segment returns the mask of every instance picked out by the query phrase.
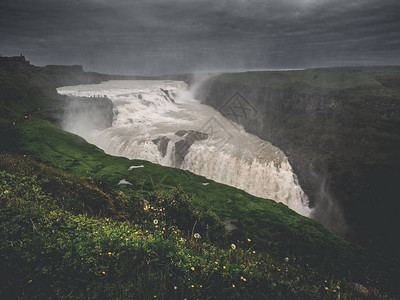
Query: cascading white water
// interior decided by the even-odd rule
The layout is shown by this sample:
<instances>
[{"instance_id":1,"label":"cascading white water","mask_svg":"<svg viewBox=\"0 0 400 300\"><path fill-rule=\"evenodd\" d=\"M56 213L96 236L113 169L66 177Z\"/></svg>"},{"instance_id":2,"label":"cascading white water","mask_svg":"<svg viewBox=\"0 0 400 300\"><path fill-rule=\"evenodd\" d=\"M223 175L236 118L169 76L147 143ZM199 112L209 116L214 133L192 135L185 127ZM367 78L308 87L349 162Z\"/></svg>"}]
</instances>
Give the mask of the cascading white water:
<instances>
[{"instance_id":1,"label":"cascading white water","mask_svg":"<svg viewBox=\"0 0 400 300\"><path fill-rule=\"evenodd\" d=\"M150 161L158 164L186 169L210 179L242 189L251 194L284 203L302 215L309 216L308 199L299 185L286 156L280 149L244 131L242 127L227 119L215 110L193 99L184 82L174 81L110 81L99 84L64 87L58 89L59 94L89 97L106 96L113 101L115 116L112 126L103 130L87 130L87 121L82 114L68 114L64 124L64 129L82 136L89 142L96 145L109 154Z\"/></svg>"}]
</instances>

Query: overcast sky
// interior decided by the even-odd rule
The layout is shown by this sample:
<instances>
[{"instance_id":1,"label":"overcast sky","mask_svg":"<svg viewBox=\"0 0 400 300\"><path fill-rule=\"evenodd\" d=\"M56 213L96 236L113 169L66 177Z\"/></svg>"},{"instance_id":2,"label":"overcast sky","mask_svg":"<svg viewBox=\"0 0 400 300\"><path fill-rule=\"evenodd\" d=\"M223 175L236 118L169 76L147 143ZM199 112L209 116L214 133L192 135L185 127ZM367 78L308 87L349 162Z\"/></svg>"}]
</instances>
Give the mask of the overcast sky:
<instances>
[{"instance_id":1,"label":"overcast sky","mask_svg":"<svg viewBox=\"0 0 400 300\"><path fill-rule=\"evenodd\" d=\"M400 64L400 0L113 0L0 0L0 52L4 55L18 55L22 52L35 65L58 64L82 64L85 70L124 74L153 74L208 71L283 68L299 68L321 66L354 65L373 65Z\"/></svg>"}]
</instances>

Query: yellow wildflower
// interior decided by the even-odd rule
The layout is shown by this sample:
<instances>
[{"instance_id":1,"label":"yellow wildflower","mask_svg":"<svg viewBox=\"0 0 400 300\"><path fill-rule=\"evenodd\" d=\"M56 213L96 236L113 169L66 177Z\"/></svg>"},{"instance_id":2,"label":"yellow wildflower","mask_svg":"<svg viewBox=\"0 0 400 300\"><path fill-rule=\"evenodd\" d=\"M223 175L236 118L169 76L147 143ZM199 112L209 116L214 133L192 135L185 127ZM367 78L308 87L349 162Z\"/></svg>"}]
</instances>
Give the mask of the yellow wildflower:
<instances>
[{"instance_id":1,"label":"yellow wildflower","mask_svg":"<svg viewBox=\"0 0 400 300\"><path fill-rule=\"evenodd\" d=\"M235 288L235 284L232 284L232 287Z\"/></svg>"},{"instance_id":2,"label":"yellow wildflower","mask_svg":"<svg viewBox=\"0 0 400 300\"><path fill-rule=\"evenodd\" d=\"M176 290L179 288L176 286L173 287L175 291Z\"/></svg>"},{"instance_id":3,"label":"yellow wildflower","mask_svg":"<svg viewBox=\"0 0 400 300\"><path fill-rule=\"evenodd\" d=\"M192 266L191 269L193 271L196 269Z\"/></svg>"},{"instance_id":4,"label":"yellow wildflower","mask_svg":"<svg viewBox=\"0 0 400 300\"><path fill-rule=\"evenodd\" d=\"M249 242L251 242L251 239L249 238L246 240Z\"/></svg>"},{"instance_id":5,"label":"yellow wildflower","mask_svg":"<svg viewBox=\"0 0 400 300\"><path fill-rule=\"evenodd\" d=\"M325 287L325 290L329 290L329 288L327 287Z\"/></svg>"}]
</instances>

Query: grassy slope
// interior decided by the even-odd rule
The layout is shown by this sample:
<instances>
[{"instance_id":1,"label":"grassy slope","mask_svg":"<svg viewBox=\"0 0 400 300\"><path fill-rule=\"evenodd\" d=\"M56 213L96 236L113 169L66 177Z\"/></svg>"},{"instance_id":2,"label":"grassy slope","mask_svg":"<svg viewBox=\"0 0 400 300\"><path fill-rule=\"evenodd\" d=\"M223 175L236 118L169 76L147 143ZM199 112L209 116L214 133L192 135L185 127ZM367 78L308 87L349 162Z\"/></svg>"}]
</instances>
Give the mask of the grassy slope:
<instances>
[{"instance_id":1,"label":"grassy slope","mask_svg":"<svg viewBox=\"0 0 400 300\"><path fill-rule=\"evenodd\" d=\"M7 132L8 148L3 146L3 150L28 154L27 158L2 156L1 168L23 179L22 190L30 191L29 184L33 185L32 191L44 190L50 198L50 207L41 205L36 209L35 194L17 198L21 206L33 206L32 210L15 210L15 204L11 204L12 212L3 209L3 229L16 226L16 230L11 234L3 232L4 241L17 242L21 235L32 251L24 247L15 253L6 247L8 257L15 259L15 255L30 266L25 275L26 280L56 280L55 290L43 291L47 284L35 286L34 292L44 296L53 293L60 295L72 289L81 290L87 280L93 283L84 295L95 295L100 292L115 295L121 287L120 295L150 297L142 288L164 297L174 297L171 289L176 279L189 296L192 291L185 286L191 286L184 268L189 269L195 259L196 268L203 268L212 274L197 277L197 285L206 283L210 284L209 290L200 295L217 296L219 292L209 279L217 275L210 266L215 260L222 261L232 269L233 274L228 272L224 279L216 277L224 287L224 295L258 297L269 295L275 298L331 298L337 295L332 291L338 283L342 288L342 298L358 296L350 282L361 282L368 286L377 286L382 293L389 289L396 269L381 272L380 268L391 265L374 257L368 257L365 251L351 245L330 233L315 222L298 215L284 206L271 201L254 197L236 189L216 183L210 183L208 192L200 183L205 181L202 177L171 168L166 168L146 162L110 156L76 136L62 131L46 121L31 120ZM149 253L171 251L183 256L173 258L185 262L176 270L163 258L156 259L155 264L163 263L167 266L155 275L148 266L140 266L127 275L118 261L104 261L97 254L93 257L93 232L100 229L107 234L94 242L106 255L109 250L113 253L126 252L126 245L116 245L112 241L113 235L134 238L127 232L132 226L123 221L129 213L117 195L122 191L133 199L124 201L134 201L137 194L151 200L151 192L158 188L151 183L163 179L164 186L157 186L168 191L170 186L182 185L184 189L191 189L196 196L191 202L197 210L204 211L205 207L223 217L239 217L236 225L246 233L221 239L222 245L228 246L232 241L244 250L237 261L244 261L245 270L230 263L229 253L221 250L211 257L198 251L196 244L189 244L183 253L176 241L179 237L190 238L190 234L184 233L166 237L155 231L156 240L133 240L133 245L144 243L139 249L150 247ZM124 280L118 288L106 284L101 277L102 270L112 270L109 278L124 278L145 272L156 281L162 281L171 288L167 291L144 280L140 286L128 285ZM64 238L76 242L78 249L61 248L60 264L46 258L36 251L53 254ZM254 280L240 292L231 290L228 285L237 284L238 271ZM249 265L245 250L249 247L261 254ZM4 201L4 189L18 192L22 187L10 185L8 177L1 193ZM35 225L47 228L32 242L29 238L38 234L29 221L30 217ZM122 177L135 184L131 186L115 185ZM15 276L19 276L19 262L11 262L6 268L16 268ZM290 268L283 260L286 255L296 261ZM59 281L60 273L71 278L67 285ZM147 255L133 247L130 251L146 259ZM79 176L72 176L46 166L53 165L60 169ZM128 166L142 164L144 168L128 171ZM150 229L145 221L145 227L136 227L137 233ZM228 198L234 205L229 209L223 209ZM200 226L196 229L205 237L216 233L203 232ZM39 159L46 164L31 162L30 155ZM130 256L124 255L124 262L134 264ZM98 178L102 181L83 180L78 177ZM123 222L109 224L104 217ZM36 258L33 263L24 257L30 254ZM383 276L378 282L372 283L368 279ZM4 215L15 214L15 219L9 221ZM261 266L265 269L265 263L270 271L260 271L256 266ZM84 265L78 267L75 261L84 259ZM56 229L57 241L49 234ZM179 274L177 278L169 278L170 272ZM279 274L284 267L288 270L286 275ZM83 224L78 236L71 230L77 230ZM79 281L72 280L74 274L78 274ZM33 270L41 270L38 277ZM11 282L7 282L17 294ZM28 175L28 184L23 180ZM269 283L265 287L260 281ZM197 184L201 189L192 188ZM67 268L70 260L74 263ZM327 293L325 286L332 290ZM52 227L56 220L57 228ZM250 237L251 244L245 240ZM21 218L26 220L20 225ZM25 201L34 201L30 205ZM27 296L30 292L24 288Z\"/></svg>"},{"instance_id":2,"label":"grassy slope","mask_svg":"<svg viewBox=\"0 0 400 300\"><path fill-rule=\"evenodd\" d=\"M0 66L0 128L3 127L9 126L12 121L17 121L22 118L28 113L37 110L37 108L46 106L49 102L49 96L43 91L31 84L27 78L13 68ZM53 103L57 99L56 95L53 99Z\"/></svg>"},{"instance_id":3,"label":"grassy slope","mask_svg":"<svg viewBox=\"0 0 400 300\"><path fill-rule=\"evenodd\" d=\"M353 299L361 295L348 280L326 271L322 272L313 266L304 264L301 260L306 258L300 255L283 259L282 253L267 252L259 253L253 241L247 241L234 250L229 247L211 245L197 240L180 230L181 221L175 222L182 212L197 212L188 199L181 191L157 192L150 197L150 204L154 209L143 210L141 204L134 209L131 204L136 198L131 199L120 192L115 194L108 190L106 184L99 181L87 180L62 172L30 158L16 155L0 154L0 179L2 183L0 190L0 249L2 257L0 264L0 288L5 299L24 298L97 298L150 299L154 298L181 299L185 298L240 299L246 297L256 299L266 298L277 299L335 299L339 293L343 299ZM135 225L131 222L133 214L141 214ZM201 214L192 219L201 222L205 214ZM158 219L161 226L153 224L154 217ZM162 208L163 213L157 212Z\"/></svg>"},{"instance_id":4,"label":"grassy slope","mask_svg":"<svg viewBox=\"0 0 400 300\"><path fill-rule=\"evenodd\" d=\"M31 120L8 131L7 136L14 140L12 148L6 149L10 152L28 154L50 165L78 176L97 178L110 184L110 186L132 196L138 193L144 196L158 187L168 188L181 185L186 192L195 195L196 204L204 209L213 211L223 219L234 219L233 223L240 229L244 235L250 234L254 237L260 237L259 244L277 243L287 248L291 243L294 251L322 255L330 253L332 248L344 249L348 243L334 236L315 221L302 217L282 204L278 204L273 201L255 197L235 188L214 182L186 171L161 166L144 161L111 156L77 136L63 131L45 121L37 120ZM133 185L117 185L122 178L128 181ZM131 165L144 165L144 168L128 170ZM211 182L206 186L202 186L202 182ZM300 243L301 247L295 243L297 239ZM299 240L296 236L303 236Z\"/></svg>"},{"instance_id":5,"label":"grassy slope","mask_svg":"<svg viewBox=\"0 0 400 300\"><path fill-rule=\"evenodd\" d=\"M312 69L282 72L283 71L254 72L250 72L230 74L224 74L221 78L222 81L229 82L233 81L240 82L245 85L251 85L255 87L263 87L281 89L291 88L301 90L305 92L321 92L325 93L336 92L343 90L355 88L375 88L380 86L379 82L375 80L370 76L360 70L360 68L330 68L328 69Z\"/></svg>"}]
</instances>

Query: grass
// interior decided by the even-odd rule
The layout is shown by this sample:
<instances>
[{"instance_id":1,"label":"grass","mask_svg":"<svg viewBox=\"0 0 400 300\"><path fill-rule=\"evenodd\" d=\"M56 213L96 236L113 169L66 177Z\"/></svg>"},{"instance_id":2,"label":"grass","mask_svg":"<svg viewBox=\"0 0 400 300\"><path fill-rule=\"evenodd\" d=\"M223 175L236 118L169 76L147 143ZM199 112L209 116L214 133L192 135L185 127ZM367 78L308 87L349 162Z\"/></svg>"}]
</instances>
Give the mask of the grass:
<instances>
[{"instance_id":1,"label":"grass","mask_svg":"<svg viewBox=\"0 0 400 300\"><path fill-rule=\"evenodd\" d=\"M283 299L337 299L338 295L343 299L354 299L362 296L351 281L354 277L339 276L327 268L323 270L304 254L282 256L284 252L275 249L259 250L256 238L248 238L235 242L235 248L221 243L214 244L208 236L217 235L218 222L210 221L215 217L200 212L182 190L158 190L150 195L146 204L132 205L137 198L127 196L120 192L115 193L103 182L84 179L65 173L34 160L28 156L1 154L0 223L1 280L0 287L4 298L137 298L144 299L209 298L240 299L246 297L256 299L264 298ZM199 224L205 221L213 229L196 239L197 228L190 233L185 233L185 221L178 218L183 216L195 216L191 221ZM231 243L231 236L223 235L218 238ZM385 296L375 290L371 295ZM316 230L312 225L308 230Z\"/></svg>"},{"instance_id":2,"label":"grass","mask_svg":"<svg viewBox=\"0 0 400 300\"><path fill-rule=\"evenodd\" d=\"M178 193L180 202L187 203L176 208L172 218L184 237L190 240L193 228L214 245L228 249L230 244L234 243L242 249L253 249L274 261L278 261L285 257L294 257L298 259L297 269L310 265L313 271L334 281L346 279L346 281L367 282L365 265L368 261L368 276L373 276L381 266L390 263L370 255L361 248L352 245L331 233L313 220L302 217L282 204L269 200L255 197L235 188L212 182L207 186L200 185L206 178L181 170L160 166L144 161L111 156L77 136L63 131L47 121L32 119L5 132L2 150L34 158L41 162L39 166L51 166L46 168L25 168L24 175L38 174L38 178L47 174L53 178L59 178L64 188L59 188L61 183L50 182L46 187L56 199L73 198L62 209L70 214L89 214L99 218L109 217L122 223L126 217L133 224L140 224L147 219L140 215L140 203L147 201L154 204L150 210L156 218L162 200L171 203L176 197L175 186L181 186L182 192ZM15 159L3 159L2 168L9 171L18 170L13 164L18 164ZM231 232L225 232L223 222L226 218L232 220L237 229ZM389 270L380 284L387 287L392 279ZM133 185L117 185L122 178L128 180ZM144 168L128 170L131 165L144 165ZM64 192L59 191L78 190L77 194ZM99 183L97 187L90 187L89 182ZM251 238L251 245L246 244L247 238ZM83 192L86 188L92 192ZM118 198L121 193L125 197Z\"/></svg>"},{"instance_id":3,"label":"grass","mask_svg":"<svg viewBox=\"0 0 400 300\"><path fill-rule=\"evenodd\" d=\"M258 87L278 89L284 89L301 90L302 92L317 93L339 93L344 90L353 89L373 89L381 86L380 82L368 74L361 68L353 67L355 68L322 68L293 71L244 72L244 73L225 74L220 77L221 82L229 83L233 81L238 82L243 85L249 85L254 87Z\"/></svg>"}]
</instances>

